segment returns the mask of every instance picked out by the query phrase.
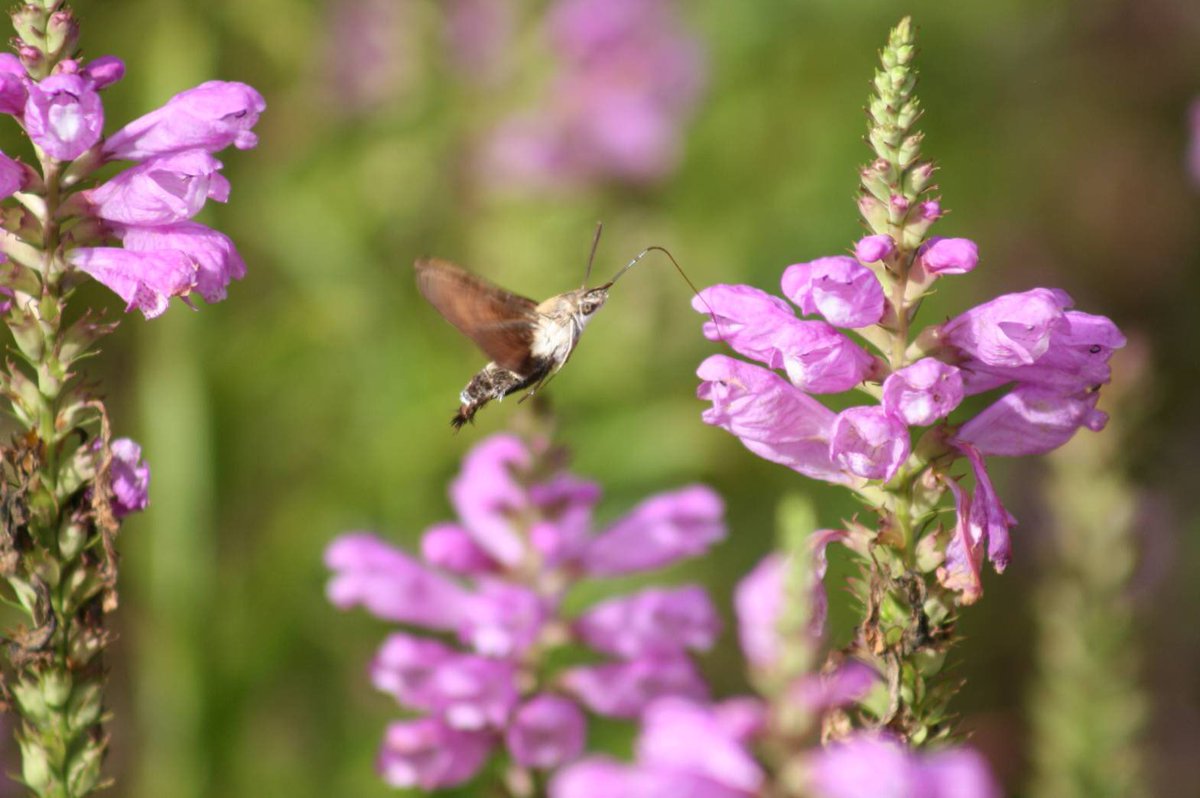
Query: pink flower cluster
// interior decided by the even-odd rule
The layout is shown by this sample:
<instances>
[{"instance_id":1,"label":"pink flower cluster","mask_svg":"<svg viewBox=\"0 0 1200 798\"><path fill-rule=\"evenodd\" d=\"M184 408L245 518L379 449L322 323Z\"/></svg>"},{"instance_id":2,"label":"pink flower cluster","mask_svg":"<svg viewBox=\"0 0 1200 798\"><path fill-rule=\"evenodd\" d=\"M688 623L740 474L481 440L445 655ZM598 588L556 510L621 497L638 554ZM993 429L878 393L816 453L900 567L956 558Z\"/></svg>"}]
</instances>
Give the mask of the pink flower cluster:
<instances>
[{"instance_id":1,"label":"pink flower cluster","mask_svg":"<svg viewBox=\"0 0 1200 798\"><path fill-rule=\"evenodd\" d=\"M124 63L111 55L84 62L69 60L58 63L53 74L39 81L31 80L17 56L0 53L0 110L16 117L43 156L58 162L86 161L90 170L104 161L127 160L137 163L98 187L80 193L81 203L71 209L100 220L107 232L121 241L122 248L81 246L68 251L67 262L106 285L149 318L163 313L170 297L197 293L210 303L224 299L229 281L243 276L246 267L228 236L190 220L210 198L224 203L230 188L213 153L231 145L244 150L258 143L251 130L266 106L260 94L246 84L211 81L176 95L162 107L126 125L105 140L103 134L105 115L99 92L124 76ZM20 166L6 157L0 165L0 193L6 196L19 189L24 179Z\"/></svg>"},{"instance_id":2,"label":"pink flower cluster","mask_svg":"<svg viewBox=\"0 0 1200 798\"><path fill-rule=\"evenodd\" d=\"M897 256L896 244L885 234L861 239L853 256L834 256L789 266L782 275L781 292L791 303L748 285L716 285L701 291L692 306L709 317L703 333L762 366L723 355L712 355L699 366L699 397L711 402L702 419L735 434L753 453L816 479L858 488L872 481L888 483L905 469L922 469L929 463L913 453L910 428L940 426L950 454L967 458L977 483L973 496L944 474L938 474L955 498L960 524L940 575L969 602L979 595L979 572L984 551L999 571L1009 559L1008 529L1014 522L994 492L982 459L988 455L1016 456L1048 452L1066 442L1080 426L1101 430L1107 417L1096 408L1099 387L1110 380L1108 359L1126 341L1110 319L1072 310L1072 299L1060 290L1042 288L1001 296L921 333L906 352L871 351L845 332L857 330L865 341L878 347L901 322L880 275L886 261ZM969 239L930 238L916 253L909 272L909 304L943 275L965 274L976 267L979 251ZM812 396L861 388L879 401L834 412ZM967 396L994 391L999 397L976 416L950 424L949 418ZM821 316L823 320L797 318L793 305L805 316Z\"/></svg>"},{"instance_id":3,"label":"pink flower cluster","mask_svg":"<svg viewBox=\"0 0 1200 798\"><path fill-rule=\"evenodd\" d=\"M754 748L774 734L770 715L780 709L757 697L743 696L712 704L688 697L672 696L656 699L645 711L632 765L604 757L588 757L562 770L551 783L550 798L658 798L662 796L688 796L692 798L756 798L766 792L770 776L757 759ZM998 798L999 793L985 761L977 752L960 747L922 756L908 751L896 740L876 733L859 732L841 741L802 754L807 793L817 798L875 798L881 795L903 798ZM743 652L756 672L774 668L781 651L780 622L785 598L783 561L777 553L762 561L738 586L735 601ZM858 700L883 684L871 666L851 659L829 674L801 676L785 693L783 701L799 705L809 712L820 712ZM845 534L826 530L814 534L814 637L822 634L824 594L820 584L826 544Z\"/></svg>"},{"instance_id":4,"label":"pink flower cluster","mask_svg":"<svg viewBox=\"0 0 1200 798\"><path fill-rule=\"evenodd\" d=\"M672 171L680 157L680 128L692 112L703 85L703 54L698 41L684 30L671 0L557 0L549 11L546 34L557 60L556 73L537 104L502 123L492 136L484 159L486 169L500 186L511 182L534 187L570 187L608 181L642 184L658 181Z\"/></svg>"},{"instance_id":5,"label":"pink flower cluster","mask_svg":"<svg viewBox=\"0 0 1200 798\"><path fill-rule=\"evenodd\" d=\"M561 609L565 593L580 579L637 573L700 554L725 535L722 501L711 490L697 485L653 496L598 534L592 531L592 515L601 493L596 484L545 466L540 456L514 435L498 435L482 441L468 455L449 492L459 522L435 525L423 534L420 560L364 532L340 536L327 550L326 563L333 572L327 591L330 601L342 608L361 606L383 619L457 638L459 646L404 630L388 636L371 667L372 683L419 716L389 726L378 762L385 781L395 786L436 789L469 780L501 745L520 767L553 770L577 757L583 750L586 723L583 708L609 717L634 718L654 699L668 694L704 698L707 690L687 653L711 648L719 631L719 619L704 590L696 586L649 588L601 602L570 618ZM542 660L547 651L571 644L587 647L599 661L550 672Z\"/></svg>"}]
</instances>

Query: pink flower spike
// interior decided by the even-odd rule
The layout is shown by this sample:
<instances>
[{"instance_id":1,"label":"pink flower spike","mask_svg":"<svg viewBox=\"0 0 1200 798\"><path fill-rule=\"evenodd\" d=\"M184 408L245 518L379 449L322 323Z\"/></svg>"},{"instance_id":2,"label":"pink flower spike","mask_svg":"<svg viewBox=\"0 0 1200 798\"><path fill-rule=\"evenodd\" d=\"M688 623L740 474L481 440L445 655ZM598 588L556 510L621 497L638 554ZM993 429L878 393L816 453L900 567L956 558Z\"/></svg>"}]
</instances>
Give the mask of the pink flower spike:
<instances>
[{"instance_id":1,"label":"pink flower spike","mask_svg":"<svg viewBox=\"0 0 1200 798\"><path fill-rule=\"evenodd\" d=\"M213 153L233 144L237 149L249 149L257 144L257 137L251 130L266 106L262 96L250 86L235 82L210 81L173 96L164 106L131 122L108 138L104 146L105 155L111 159L141 161L149 158L198 149Z\"/></svg>"},{"instance_id":2,"label":"pink flower spike","mask_svg":"<svg viewBox=\"0 0 1200 798\"><path fill-rule=\"evenodd\" d=\"M333 573L325 591L329 601L340 609L361 605L374 615L383 619L445 630L457 629L470 608L471 596L461 587L431 571L402 551L367 533L348 533L334 540L325 551L325 564Z\"/></svg>"},{"instance_id":3,"label":"pink flower spike","mask_svg":"<svg viewBox=\"0 0 1200 798\"><path fill-rule=\"evenodd\" d=\"M393 723L388 727L377 765L380 775L388 785L399 788L420 788L424 790L435 790L457 786L469 780L482 768L493 747L493 739L489 734L458 731L431 717L417 720Z\"/></svg>"},{"instance_id":4,"label":"pink flower spike","mask_svg":"<svg viewBox=\"0 0 1200 798\"><path fill-rule=\"evenodd\" d=\"M928 426L947 416L961 403L964 393L962 373L958 369L933 358L925 358L891 374L883 384L883 406L886 411L911 426Z\"/></svg>"},{"instance_id":5,"label":"pink flower spike","mask_svg":"<svg viewBox=\"0 0 1200 798\"><path fill-rule=\"evenodd\" d=\"M104 122L104 110L99 96L88 81L78 75L62 74L48 77L36 83L30 83L24 111L24 121L28 135L40 149L56 161L72 161L100 141Z\"/></svg>"},{"instance_id":6,"label":"pink flower spike","mask_svg":"<svg viewBox=\"0 0 1200 798\"><path fill-rule=\"evenodd\" d=\"M10 53L0 53L0 112L16 116L23 116L28 96L27 82L28 77L25 69L17 56Z\"/></svg>"},{"instance_id":7,"label":"pink flower spike","mask_svg":"<svg viewBox=\"0 0 1200 798\"><path fill-rule=\"evenodd\" d=\"M89 61L83 68L81 73L84 78L90 81L94 89L101 90L122 79L125 73L125 63L117 56L105 55Z\"/></svg>"},{"instance_id":8,"label":"pink flower spike","mask_svg":"<svg viewBox=\"0 0 1200 798\"><path fill-rule=\"evenodd\" d=\"M581 555L581 563L586 573L592 576L612 576L663 567L679 560L700 555L725 537L724 504L717 492L703 485L694 485L653 496L643 501L628 514L594 539Z\"/></svg>"},{"instance_id":9,"label":"pink flower spike","mask_svg":"<svg viewBox=\"0 0 1200 798\"><path fill-rule=\"evenodd\" d=\"M171 297L187 295L195 286L197 268L195 263L182 253L170 251L142 253L117 248L102 247L98 248L75 248L68 253L67 260L73 267L88 274L111 289L126 302L126 310L139 309L147 319L159 316L166 310Z\"/></svg>"},{"instance_id":10,"label":"pink flower spike","mask_svg":"<svg viewBox=\"0 0 1200 798\"><path fill-rule=\"evenodd\" d=\"M521 766L546 770L557 768L579 757L584 748L586 732L586 718L576 703L564 697L541 693L528 700L517 709L509 723L505 733L506 744L515 761Z\"/></svg>"},{"instance_id":11,"label":"pink flower spike","mask_svg":"<svg viewBox=\"0 0 1200 798\"><path fill-rule=\"evenodd\" d=\"M765 780L762 769L740 741L732 737L711 708L682 697L663 697L651 704L644 715L642 731L636 745L639 762L651 767L698 774L745 795L757 795Z\"/></svg>"},{"instance_id":12,"label":"pink flower spike","mask_svg":"<svg viewBox=\"0 0 1200 798\"><path fill-rule=\"evenodd\" d=\"M708 694L707 686L693 664L685 657L671 657L663 659L643 659L572 668L563 674L563 685L569 690L588 708L597 714L609 717L637 718L652 701L663 696L676 695L706 701Z\"/></svg>"},{"instance_id":13,"label":"pink flower spike","mask_svg":"<svg viewBox=\"0 0 1200 798\"><path fill-rule=\"evenodd\" d=\"M132 513L144 510L148 505L148 493L150 474L149 468L142 460L142 451L140 445L128 438L118 438L111 442L112 461L110 467L111 488L113 495L112 508L115 515L120 518Z\"/></svg>"},{"instance_id":14,"label":"pink flower spike","mask_svg":"<svg viewBox=\"0 0 1200 798\"><path fill-rule=\"evenodd\" d=\"M880 406L851 407L839 414L833 424L829 450L831 459L850 472L865 478L889 481L906 461L910 452L909 434L905 424Z\"/></svg>"},{"instance_id":15,"label":"pink flower spike","mask_svg":"<svg viewBox=\"0 0 1200 798\"><path fill-rule=\"evenodd\" d=\"M686 650L705 651L712 647L720 630L719 617L705 590L695 584L676 588L648 588L635 593L606 600L590 608L576 621L575 628L583 642L596 650L626 659L677 655Z\"/></svg>"},{"instance_id":16,"label":"pink flower spike","mask_svg":"<svg viewBox=\"0 0 1200 798\"><path fill-rule=\"evenodd\" d=\"M4 199L21 190L24 186L26 179L26 171L20 163L0 152L0 199Z\"/></svg>"},{"instance_id":17,"label":"pink flower spike","mask_svg":"<svg viewBox=\"0 0 1200 798\"><path fill-rule=\"evenodd\" d=\"M881 261L890 256L895 250L895 243L889 235L881 234L863 237L855 246L855 258L862 263L871 263Z\"/></svg>"},{"instance_id":18,"label":"pink flower spike","mask_svg":"<svg viewBox=\"0 0 1200 798\"><path fill-rule=\"evenodd\" d=\"M978 263L978 249L976 244L969 239L932 237L918 250L918 257L922 260L926 272L939 275L946 274L959 275L972 271Z\"/></svg>"},{"instance_id":19,"label":"pink flower spike","mask_svg":"<svg viewBox=\"0 0 1200 798\"><path fill-rule=\"evenodd\" d=\"M836 414L769 370L722 355L713 355L702 362L697 372L702 381L697 393L698 397L713 404L701 414L705 423L723 428L737 436L751 452L770 461L784 465L809 477L839 484L851 484L857 480L832 463L829 453L829 441Z\"/></svg>"},{"instance_id":20,"label":"pink flower spike","mask_svg":"<svg viewBox=\"0 0 1200 798\"><path fill-rule=\"evenodd\" d=\"M218 173L221 163L202 150L192 150L148 161L119 173L101 186L84 192L96 215L106 220L132 226L159 226L184 221L198 213L208 198L225 203L229 194L229 182Z\"/></svg>"},{"instance_id":21,"label":"pink flower spike","mask_svg":"<svg viewBox=\"0 0 1200 798\"><path fill-rule=\"evenodd\" d=\"M210 304L226 299L228 285L232 280L244 278L247 267L230 238L222 233L195 222L185 221L151 227L122 227L116 232L127 250L147 253L167 250L181 252L197 265L195 290Z\"/></svg>"},{"instance_id":22,"label":"pink flower spike","mask_svg":"<svg viewBox=\"0 0 1200 798\"><path fill-rule=\"evenodd\" d=\"M885 304L883 289L874 273L854 259L844 256L832 256L790 266L785 271L781 280L783 293L807 314L820 313L832 325L845 328L858 328L877 323L883 316Z\"/></svg>"}]
</instances>

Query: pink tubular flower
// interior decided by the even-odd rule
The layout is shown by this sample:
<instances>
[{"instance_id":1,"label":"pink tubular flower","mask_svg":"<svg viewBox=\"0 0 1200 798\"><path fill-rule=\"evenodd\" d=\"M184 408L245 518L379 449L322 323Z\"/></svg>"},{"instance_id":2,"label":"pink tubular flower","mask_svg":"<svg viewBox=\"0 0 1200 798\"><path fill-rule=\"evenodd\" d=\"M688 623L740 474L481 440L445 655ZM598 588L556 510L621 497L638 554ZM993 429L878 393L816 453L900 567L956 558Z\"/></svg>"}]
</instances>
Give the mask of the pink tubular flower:
<instances>
[{"instance_id":1,"label":"pink tubular flower","mask_svg":"<svg viewBox=\"0 0 1200 798\"><path fill-rule=\"evenodd\" d=\"M229 236L195 222L184 221L152 227L124 227L117 232L126 250L150 255L163 252L180 252L196 265L194 290L210 303L226 299L228 283L245 276L246 266Z\"/></svg>"},{"instance_id":2,"label":"pink tubular flower","mask_svg":"<svg viewBox=\"0 0 1200 798\"><path fill-rule=\"evenodd\" d=\"M895 243L890 236L881 234L863 237L855 246L855 258L862 263L869 263L881 261L890 256L895 250Z\"/></svg>"},{"instance_id":3,"label":"pink tubular flower","mask_svg":"<svg viewBox=\"0 0 1200 798\"><path fill-rule=\"evenodd\" d=\"M23 188L26 177L25 171L20 163L0 152L0 199L7 198Z\"/></svg>"},{"instance_id":4,"label":"pink tubular flower","mask_svg":"<svg viewBox=\"0 0 1200 798\"><path fill-rule=\"evenodd\" d=\"M652 701L663 696L678 695L704 701L708 692L703 679L689 660L681 656L662 658L648 658L572 668L563 674L563 685L587 707L597 714L610 717L631 718L639 716Z\"/></svg>"},{"instance_id":5,"label":"pink tubular flower","mask_svg":"<svg viewBox=\"0 0 1200 798\"><path fill-rule=\"evenodd\" d=\"M148 161L119 173L106 183L85 193L97 216L106 220L126 225L141 226L167 225L189 219L198 213L209 197L221 203L227 201L229 194L229 182L217 172L222 164L203 150L189 150Z\"/></svg>"},{"instance_id":6,"label":"pink tubular flower","mask_svg":"<svg viewBox=\"0 0 1200 798\"><path fill-rule=\"evenodd\" d=\"M719 618L706 592L697 585L670 589L648 588L636 593L610 599L593 606L577 620L576 629L582 640L596 650L627 659L673 655L688 649L704 651L712 647L720 630Z\"/></svg>"},{"instance_id":7,"label":"pink tubular flower","mask_svg":"<svg viewBox=\"0 0 1200 798\"><path fill-rule=\"evenodd\" d=\"M943 338L969 358L988 366L1028 366L1049 350L1052 334L1065 325L1063 311L1074 304L1068 294L1058 289L1037 288L1023 293L1004 295L967 311L941 326Z\"/></svg>"},{"instance_id":8,"label":"pink tubular flower","mask_svg":"<svg viewBox=\"0 0 1200 798\"><path fill-rule=\"evenodd\" d=\"M466 782L481 769L492 748L492 740L488 734L458 731L433 718L423 718L418 720L393 723L388 728L378 760L378 769L385 782L393 787L432 790L452 787Z\"/></svg>"},{"instance_id":9,"label":"pink tubular flower","mask_svg":"<svg viewBox=\"0 0 1200 798\"><path fill-rule=\"evenodd\" d=\"M685 771L649 767L625 765L604 757L590 757L575 764L559 773L550 785L550 798L612 798L617 795L623 798L675 798L680 795L689 798L752 798L746 794L716 782L704 776Z\"/></svg>"},{"instance_id":10,"label":"pink tubular flower","mask_svg":"<svg viewBox=\"0 0 1200 798\"><path fill-rule=\"evenodd\" d=\"M730 735L729 730L712 708L681 697L666 697L657 700L646 710L642 731L636 746L639 762L652 767L689 772L706 777L741 793L756 795L765 781L763 770L738 739Z\"/></svg>"},{"instance_id":11,"label":"pink tubular flower","mask_svg":"<svg viewBox=\"0 0 1200 798\"><path fill-rule=\"evenodd\" d=\"M88 274L111 289L127 303L127 311L136 308L148 319L162 314L166 310L170 297L186 295L195 287L197 276L197 265L183 253L170 251L164 252L142 253L116 248L101 247L97 248L78 248L68 251L67 261L75 268Z\"/></svg>"},{"instance_id":12,"label":"pink tubular flower","mask_svg":"<svg viewBox=\"0 0 1200 798\"><path fill-rule=\"evenodd\" d=\"M527 551L513 529L511 518L528 503L528 497L514 476L513 469L528 466L530 454L518 437L509 435L498 435L487 439L472 449L465 460L460 474L450 486L451 499L464 526L486 553L504 565L514 566L522 560Z\"/></svg>"},{"instance_id":13,"label":"pink tubular flower","mask_svg":"<svg viewBox=\"0 0 1200 798\"><path fill-rule=\"evenodd\" d=\"M959 369L932 358L925 358L892 374L883 383L883 408L890 414L913 426L928 426L945 417L959 405L964 395L963 380Z\"/></svg>"},{"instance_id":14,"label":"pink tubular flower","mask_svg":"<svg viewBox=\"0 0 1200 798\"><path fill-rule=\"evenodd\" d=\"M789 688L789 697L812 712L821 712L830 708L843 706L857 701L867 695L874 686L881 683L881 676L870 666L858 660L851 660L844 663L830 673L811 674L803 678Z\"/></svg>"},{"instance_id":15,"label":"pink tubular flower","mask_svg":"<svg viewBox=\"0 0 1200 798\"><path fill-rule=\"evenodd\" d=\"M231 145L239 149L249 149L257 144L258 138L251 130L266 107L262 96L250 86L236 82L210 81L173 96L164 106L129 123L106 140L104 150L108 158L138 161L197 149L212 153Z\"/></svg>"},{"instance_id":16,"label":"pink tubular flower","mask_svg":"<svg viewBox=\"0 0 1200 798\"><path fill-rule=\"evenodd\" d=\"M973 241L963 238L945 238L933 236L918 250L918 257L921 261L926 272L930 274L940 275L944 274L951 275L965 274L973 270L978 262L978 247Z\"/></svg>"},{"instance_id":17,"label":"pink tubular flower","mask_svg":"<svg viewBox=\"0 0 1200 798\"><path fill-rule=\"evenodd\" d=\"M105 55L91 60L84 65L80 73L88 81L97 92L122 79L125 73L125 63L117 56Z\"/></svg>"},{"instance_id":18,"label":"pink tubular flower","mask_svg":"<svg viewBox=\"0 0 1200 798\"><path fill-rule=\"evenodd\" d=\"M971 749L962 748L922 755L906 751L900 743L888 737L870 733L860 733L846 740L829 745L811 755L809 765L809 785L815 798L958 798L1000 798L999 790L983 758Z\"/></svg>"},{"instance_id":19,"label":"pink tubular flower","mask_svg":"<svg viewBox=\"0 0 1200 798\"><path fill-rule=\"evenodd\" d=\"M27 133L37 146L52 158L62 161L73 160L100 141L104 122L104 110L99 96L89 81L79 75L58 74L28 85L28 97L24 110L24 120Z\"/></svg>"},{"instance_id":20,"label":"pink tubular flower","mask_svg":"<svg viewBox=\"0 0 1200 798\"><path fill-rule=\"evenodd\" d=\"M431 565L453 573L475 576L495 572L499 565L476 543L468 532L457 524L439 524L427 530L422 538L421 545L422 558Z\"/></svg>"},{"instance_id":21,"label":"pink tubular flower","mask_svg":"<svg viewBox=\"0 0 1200 798\"><path fill-rule=\"evenodd\" d=\"M507 730L505 737L508 750L519 765L543 770L557 768L575 759L583 752L586 733L586 719L577 704L563 697L543 693L535 696L517 709Z\"/></svg>"},{"instance_id":22,"label":"pink tubular flower","mask_svg":"<svg viewBox=\"0 0 1200 798\"><path fill-rule=\"evenodd\" d=\"M952 478L947 477L942 480L953 495L956 520L955 527L944 554L944 565L937 570L938 581L945 587L961 594L961 602L966 605L972 604L983 594L981 574L984 551L983 529L974 525L970 521L972 507L970 494Z\"/></svg>"},{"instance_id":23,"label":"pink tubular flower","mask_svg":"<svg viewBox=\"0 0 1200 798\"><path fill-rule=\"evenodd\" d=\"M848 471L868 479L890 480L909 457L910 450L909 433L904 423L890 414L881 406L851 407L838 415L833 424L829 446L830 458Z\"/></svg>"},{"instance_id":24,"label":"pink tubular flower","mask_svg":"<svg viewBox=\"0 0 1200 798\"><path fill-rule=\"evenodd\" d=\"M387 637L370 666L370 676L373 685L379 690L393 696L401 705L413 709L428 708L433 703L430 694L430 684L435 673L442 664L458 656L457 652L445 645L434 640L401 633L393 633Z\"/></svg>"},{"instance_id":25,"label":"pink tubular flower","mask_svg":"<svg viewBox=\"0 0 1200 798\"><path fill-rule=\"evenodd\" d=\"M429 570L403 552L366 533L350 533L337 538L325 551L325 564L335 573L327 588L327 595L332 604L344 609L360 604L377 617L439 629L453 630L458 628L471 601L469 594L460 587Z\"/></svg>"},{"instance_id":26,"label":"pink tubular flower","mask_svg":"<svg viewBox=\"0 0 1200 798\"><path fill-rule=\"evenodd\" d=\"M712 355L696 371L702 382L697 395L713 404L701 415L705 423L724 428L739 438L748 449L764 459L784 465L810 477L840 484L852 484L856 479L835 466L829 455L829 445L835 414L769 370L722 355Z\"/></svg>"},{"instance_id":27,"label":"pink tubular flower","mask_svg":"<svg viewBox=\"0 0 1200 798\"><path fill-rule=\"evenodd\" d=\"M696 485L657 495L643 502L622 519L592 540L579 558L584 569L591 576L610 576L663 567L683 558L698 556L726 536L726 527L723 520L724 503L716 493L705 486Z\"/></svg>"},{"instance_id":28,"label":"pink tubular flower","mask_svg":"<svg viewBox=\"0 0 1200 798\"><path fill-rule=\"evenodd\" d=\"M10 53L0 53L0 113L18 116L23 115L28 97L27 80L27 74L18 57Z\"/></svg>"},{"instance_id":29,"label":"pink tubular flower","mask_svg":"<svg viewBox=\"0 0 1200 798\"><path fill-rule=\"evenodd\" d=\"M1033 385L1023 385L1012 390L965 424L958 433L958 440L971 444L983 455L1019 456L1047 453L1065 444L1081 426L1099 432L1106 424L1108 415L1096 409L1098 394L1094 392L1068 396Z\"/></svg>"},{"instance_id":30,"label":"pink tubular flower","mask_svg":"<svg viewBox=\"0 0 1200 798\"><path fill-rule=\"evenodd\" d=\"M128 438L113 439L110 445L112 456L110 468L111 489L113 495L112 508L115 515L119 518L145 509L148 505L148 492L150 476L150 469L141 459L142 454L140 445Z\"/></svg>"},{"instance_id":31,"label":"pink tubular flower","mask_svg":"<svg viewBox=\"0 0 1200 798\"><path fill-rule=\"evenodd\" d=\"M550 614L549 602L529 588L495 579L482 580L469 611L465 615L459 630L460 639L480 653L489 656L515 659L535 642Z\"/></svg>"},{"instance_id":32,"label":"pink tubular flower","mask_svg":"<svg viewBox=\"0 0 1200 798\"><path fill-rule=\"evenodd\" d=\"M878 322L882 317L885 305L883 289L873 272L852 258L841 256L832 256L790 266L784 272L781 283L783 293L807 314L820 313L831 324L838 327L853 328L864 327Z\"/></svg>"}]
</instances>

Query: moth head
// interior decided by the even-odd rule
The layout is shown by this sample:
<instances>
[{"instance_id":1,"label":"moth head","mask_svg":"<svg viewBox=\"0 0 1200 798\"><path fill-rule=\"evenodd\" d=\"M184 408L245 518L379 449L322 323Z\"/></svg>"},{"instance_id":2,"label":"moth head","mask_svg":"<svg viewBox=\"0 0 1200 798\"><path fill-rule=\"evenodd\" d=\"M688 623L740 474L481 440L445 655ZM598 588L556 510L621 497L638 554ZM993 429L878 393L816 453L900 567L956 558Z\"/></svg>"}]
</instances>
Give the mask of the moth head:
<instances>
[{"instance_id":1,"label":"moth head","mask_svg":"<svg viewBox=\"0 0 1200 798\"><path fill-rule=\"evenodd\" d=\"M585 317L589 316L601 308L605 303L608 297L608 286L602 286L597 288L585 290L579 300L579 314Z\"/></svg>"}]
</instances>

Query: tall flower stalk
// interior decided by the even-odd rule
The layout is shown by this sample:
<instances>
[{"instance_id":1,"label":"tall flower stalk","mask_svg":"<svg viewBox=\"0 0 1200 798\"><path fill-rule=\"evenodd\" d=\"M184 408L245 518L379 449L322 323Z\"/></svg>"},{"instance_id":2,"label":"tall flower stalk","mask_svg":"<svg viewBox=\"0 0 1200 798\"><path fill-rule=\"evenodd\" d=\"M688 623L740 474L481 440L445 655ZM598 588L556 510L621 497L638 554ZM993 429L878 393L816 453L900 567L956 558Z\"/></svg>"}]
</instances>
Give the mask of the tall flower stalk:
<instances>
[{"instance_id":1,"label":"tall flower stalk","mask_svg":"<svg viewBox=\"0 0 1200 798\"><path fill-rule=\"evenodd\" d=\"M165 105L105 138L101 91L124 76L124 64L112 55L85 61L76 58L80 27L65 3L46 0L14 10L16 55L0 54L0 111L21 127L32 144L32 164L0 153L0 193L2 218L0 284L4 322L12 334L16 359L5 362L0 387L20 430L2 452L0 570L10 590L9 603L23 611L27 622L8 633L4 672L5 697L20 719L16 734L22 756L22 779L34 795L58 798L84 797L103 784L102 765L106 749L103 652L110 640L104 616L118 606L116 537L122 516L146 507L149 474L136 443L111 437L107 413L96 385L83 380L77 367L117 325L74 299L74 289L89 278L97 279L150 319L164 312L170 297L197 294L209 301L223 299L228 282L245 270L229 238L190 220L210 197L223 201L230 189L211 153L233 143L243 149L257 143L251 130L264 106L259 94L244 84L211 82L178 95ZM118 159L137 163L101 183L94 178L99 168Z\"/></svg>"},{"instance_id":2,"label":"tall flower stalk","mask_svg":"<svg viewBox=\"0 0 1200 798\"><path fill-rule=\"evenodd\" d=\"M1095 409L1099 387L1110 380L1108 358L1125 340L1111 320L1071 310L1072 299L1060 289L1038 288L993 299L946 322L919 329L915 321L924 298L940 278L972 272L979 260L978 247L969 239L929 236L943 214L934 179L935 166L921 157L913 27L907 18L890 33L869 103L868 143L875 157L862 171L858 208L869 231L849 256L825 257L787 267L781 278L782 293L805 315L820 315L824 320L799 320L787 301L747 285L719 285L703 290L693 306L706 315L705 334L767 367L716 354L700 365L700 397L712 403L703 419L736 434L753 453L810 477L844 486L858 495L873 518L847 521L840 541L857 554L863 574L850 585L863 614L854 639L835 659L860 662L878 673L887 687L886 702L860 702L825 713L824 738L834 741L860 730L885 732L914 747L942 740L952 734L948 705L958 683L943 676L960 608L981 598L984 561L1003 572L1011 557L1010 528L1015 524L990 480L984 457L1043 454L1065 443L1081 425L1099 431L1107 417ZM875 401L834 413L812 396L854 389ZM988 395L994 401L971 418L960 406L966 396ZM947 493L953 500L953 515L941 508Z\"/></svg>"}]
</instances>

